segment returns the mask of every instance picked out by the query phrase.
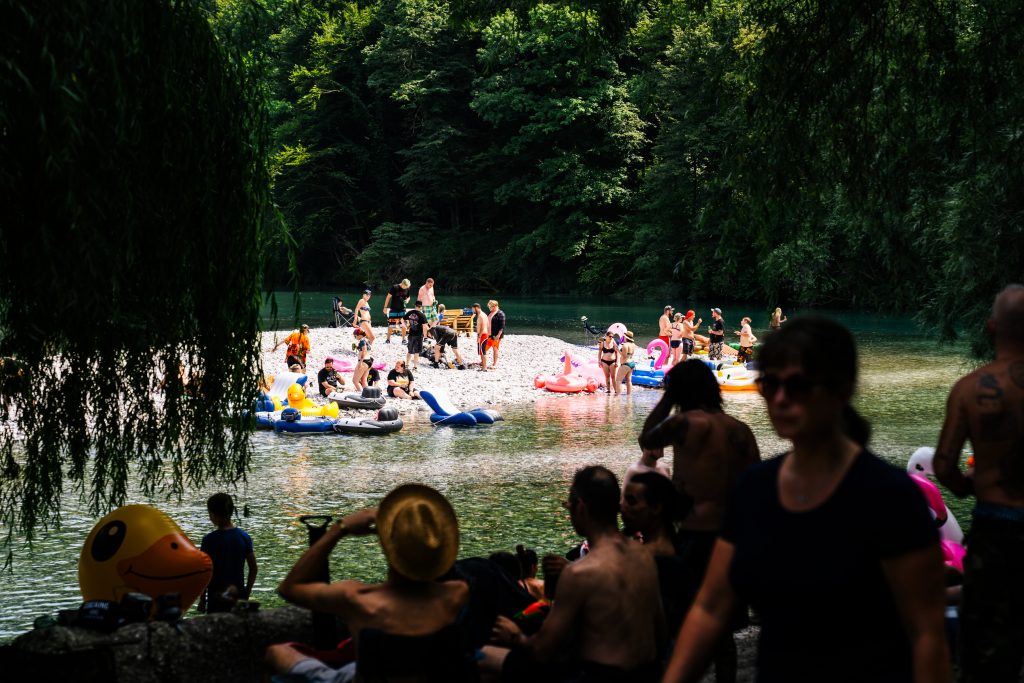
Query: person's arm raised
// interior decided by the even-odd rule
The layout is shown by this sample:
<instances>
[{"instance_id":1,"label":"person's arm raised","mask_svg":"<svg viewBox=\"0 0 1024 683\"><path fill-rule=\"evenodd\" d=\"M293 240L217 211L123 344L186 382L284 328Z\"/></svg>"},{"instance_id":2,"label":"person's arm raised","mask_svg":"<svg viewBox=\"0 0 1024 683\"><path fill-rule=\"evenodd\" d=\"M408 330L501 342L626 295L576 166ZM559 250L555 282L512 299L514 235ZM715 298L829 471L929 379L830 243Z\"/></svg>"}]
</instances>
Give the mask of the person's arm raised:
<instances>
[{"instance_id":1,"label":"person's arm raised","mask_svg":"<svg viewBox=\"0 0 1024 683\"><path fill-rule=\"evenodd\" d=\"M960 454L968 434L968 420L960 395L963 379L953 387L947 401L946 414L933 460L933 465L936 477L939 481L958 497L964 497L972 494L974 489L972 478L964 475L959 466Z\"/></svg>"},{"instance_id":2,"label":"person's arm raised","mask_svg":"<svg viewBox=\"0 0 1024 683\"><path fill-rule=\"evenodd\" d=\"M719 638L729 627L730 618L735 607L736 598L728 578L728 572L735 550L734 545L719 538L716 543L699 593L682 626L661 683L676 683L699 680Z\"/></svg>"},{"instance_id":3,"label":"person's arm raised","mask_svg":"<svg viewBox=\"0 0 1024 683\"><path fill-rule=\"evenodd\" d=\"M882 567L898 609L912 649L914 680L921 682L947 683L953 680L945 631L944 611L945 607L945 587L941 552L937 543L904 555L882 561Z\"/></svg>"},{"instance_id":4,"label":"person's arm raised","mask_svg":"<svg viewBox=\"0 0 1024 683\"><path fill-rule=\"evenodd\" d=\"M670 420L673 403L666 393L661 398L646 419L638 439L641 449L656 450L672 443L673 439L673 433L666 423Z\"/></svg>"},{"instance_id":5,"label":"person's arm raised","mask_svg":"<svg viewBox=\"0 0 1024 683\"><path fill-rule=\"evenodd\" d=\"M341 614L347 604L345 598L348 582L329 584L319 580L319 571L340 539L346 535L365 535L375 533L375 524L377 508L369 508L345 517L327 530L323 536L303 554L277 588L278 595L295 605Z\"/></svg>"}]
</instances>

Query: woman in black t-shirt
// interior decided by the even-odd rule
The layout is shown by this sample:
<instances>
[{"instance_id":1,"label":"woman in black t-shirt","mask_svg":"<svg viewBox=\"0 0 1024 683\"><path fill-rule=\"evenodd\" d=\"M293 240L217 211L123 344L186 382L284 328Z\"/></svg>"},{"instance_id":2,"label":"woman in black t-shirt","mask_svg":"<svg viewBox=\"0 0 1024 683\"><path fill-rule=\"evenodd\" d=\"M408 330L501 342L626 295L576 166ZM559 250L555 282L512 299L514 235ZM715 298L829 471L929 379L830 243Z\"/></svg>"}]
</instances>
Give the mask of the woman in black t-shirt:
<instances>
[{"instance_id":1,"label":"woman in black t-shirt","mask_svg":"<svg viewBox=\"0 0 1024 683\"><path fill-rule=\"evenodd\" d=\"M759 681L951 681L950 661L944 633L944 589L942 559L936 530L920 492L905 473L887 464L864 448L871 429L849 404L856 384L857 361L853 338L843 326L821 317L796 320L770 335L762 347L759 387L777 434L793 442L793 450L747 469L737 484L700 593L683 626L664 681L698 680L719 634L727 627L736 600L747 601L762 617L757 664Z\"/></svg>"}]
</instances>

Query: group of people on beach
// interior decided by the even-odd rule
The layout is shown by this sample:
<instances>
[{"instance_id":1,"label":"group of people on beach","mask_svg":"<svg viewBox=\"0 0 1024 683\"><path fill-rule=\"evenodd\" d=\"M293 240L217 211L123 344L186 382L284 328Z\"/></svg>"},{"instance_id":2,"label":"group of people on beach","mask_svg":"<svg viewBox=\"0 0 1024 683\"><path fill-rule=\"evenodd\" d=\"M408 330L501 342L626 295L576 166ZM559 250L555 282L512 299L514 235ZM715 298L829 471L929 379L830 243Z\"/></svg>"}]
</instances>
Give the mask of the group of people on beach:
<instances>
[{"instance_id":1,"label":"group of people on beach","mask_svg":"<svg viewBox=\"0 0 1024 683\"><path fill-rule=\"evenodd\" d=\"M448 367L467 368L458 347L458 332L444 322L445 306L437 302L434 290L434 279L428 277L420 288L412 308L406 308L410 301L410 280L404 279L390 287L385 298L383 311L388 322L384 344L390 344L392 335L399 335L406 348L406 360L397 362L386 378L387 395L402 399L417 399L419 393L413 389L414 378L411 370L419 367L419 358L424 355L425 338L433 341L433 367L440 367L445 361L445 351L450 348L456 361ZM337 310L351 315L354 336L353 349L357 356L351 379L352 390L359 391L379 381L379 373L374 368L373 345L377 338L373 330L370 302L373 291L365 288L354 311L344 307L341 298L334 299ZM476 337L475 346L480 370L494 369L498 363L500 347L505 335L506 318L496 299L487 302L487 313L478 302L472 305ZM304 324L272 347L274 352L282 345L286 346L285 363L293 373L305 371L307 358L311 347L308 325ZM323 397L347 388L345 377L334 368L334 359L328 355L319 373L317 385ZM491 357L488 368L488 351Z\"/></svg>"},{"instance_id":2,"label":"group of people on beach","mask_svg":"<svg viewBox=\"0 0 1024 683\"><path fill-rule=\"evenodd\" d=\"M1017 681L1024 661L1024 596L1019 589L1024 553L1024 285L1010 285L997 296L988 328L995 340L996 359L960 380L951 392L935 458L936 475L955 495L977 498L963 577L943 564L937 530L921 492L905 473L883 461L866 448L872 428L851 405L857 382L857 350L851 333L839 324L823 317L800 317L770 333L760 349L758 388L775 431L793 447L764 461L749 426L725 413L717 381L703 362L680 362L671 369L663 398L650 413L638 437L642 458L628 470L621 488L615 474L599 464L576 471L564 505L574 530L586 541L567 553L543 557L543 600L512 564L480 558L458 559L458 524L452 507L439 492L415 483L397 487L378 506L343 517L299 560L277 590L289 602L340 616L355 643L356 660L337 670L306 649L284 644L269 648L266 659L273 670L319 681L386 680L401 677L421 681L697 681L713 663L718 681L736 680L734 633L754 613L760 625L757 671L758 681L951 681L954 661L944 619L948 585L963 581L957 664L965 681ZM345 536L377 534L389 569L384 583L322 582L316 570ZM960 470L961 449L968 438L974 447L973 466ZM661 463L665 447L672 447L671 471Z\"/></svg>"}]
</instances>

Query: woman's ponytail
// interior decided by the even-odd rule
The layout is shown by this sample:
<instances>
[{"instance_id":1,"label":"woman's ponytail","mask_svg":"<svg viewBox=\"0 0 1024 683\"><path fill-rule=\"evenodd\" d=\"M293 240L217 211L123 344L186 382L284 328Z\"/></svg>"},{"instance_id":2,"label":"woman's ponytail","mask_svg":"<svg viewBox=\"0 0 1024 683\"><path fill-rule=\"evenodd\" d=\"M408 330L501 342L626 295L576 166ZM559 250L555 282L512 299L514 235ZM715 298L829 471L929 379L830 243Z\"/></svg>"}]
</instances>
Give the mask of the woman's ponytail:
<instances>
[{"instance_id":1,"label":"woman's ponytail","mask_svg":"<svg viewBox=\"0 0 1024 683\"><path fill-rule=\"evenodd\" d=\"M850 404L845 404L843 411L844 431L846 436L862 447L866 447L871 435L871 424L857 412Z\"/></svg>"}]
</instances>

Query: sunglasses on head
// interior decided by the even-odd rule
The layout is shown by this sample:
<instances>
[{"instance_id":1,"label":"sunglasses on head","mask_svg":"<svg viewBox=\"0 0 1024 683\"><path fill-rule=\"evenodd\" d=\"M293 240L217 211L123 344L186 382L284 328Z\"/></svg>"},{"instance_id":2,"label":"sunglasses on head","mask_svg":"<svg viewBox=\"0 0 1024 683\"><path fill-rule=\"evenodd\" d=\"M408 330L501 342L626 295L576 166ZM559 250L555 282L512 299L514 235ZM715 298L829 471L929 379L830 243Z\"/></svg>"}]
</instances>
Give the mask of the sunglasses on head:
<instances>
[{"instance_id":1,"label":"sunglasses on head","mask_svg":"<svg viewBox=\"0 0 1024 683\"><path fill-rule=\"evenodd\" d=\"M759 377L756 381L759 393L766 399L771 399L776 396L779 388L783 389L787 398L792 401L802 402L808 399L813 389L819 382L803 374L795 374L782 379L777 375L771 374L766 374Z\"/></svg>"}]
</instances>

